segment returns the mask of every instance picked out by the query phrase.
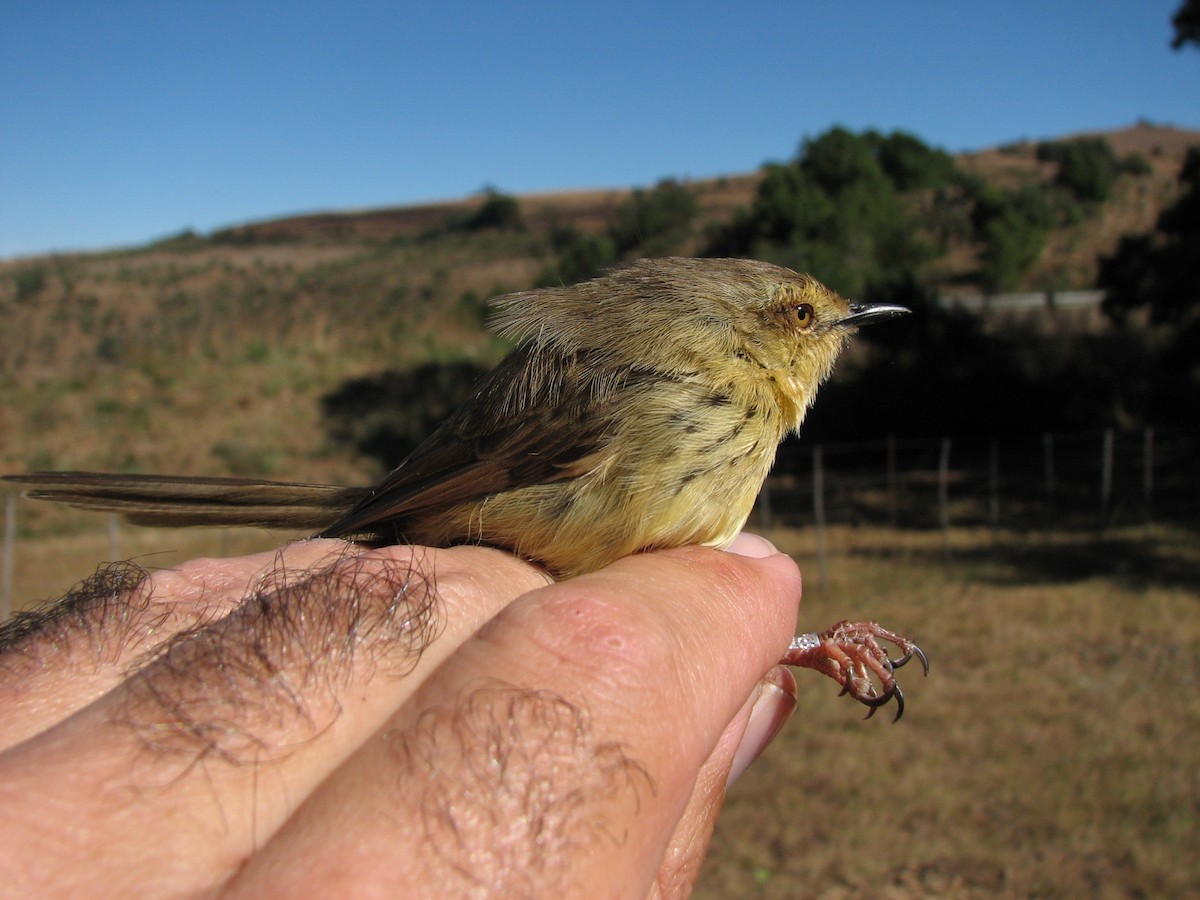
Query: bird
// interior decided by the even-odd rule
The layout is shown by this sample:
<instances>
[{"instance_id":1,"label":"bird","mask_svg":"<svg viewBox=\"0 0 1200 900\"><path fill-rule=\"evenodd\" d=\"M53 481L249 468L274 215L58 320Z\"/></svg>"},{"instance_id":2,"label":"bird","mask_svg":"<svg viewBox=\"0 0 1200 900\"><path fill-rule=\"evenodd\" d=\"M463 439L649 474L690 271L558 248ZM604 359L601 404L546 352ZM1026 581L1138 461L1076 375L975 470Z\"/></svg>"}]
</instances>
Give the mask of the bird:
<instances>
[{"instance_id":1,"label":"bird","mask_svg":"<svg viewBox=\"0 0 1200 900\"><path fill-rule=\"evenodd\" d=\"M631 553L688 545L726 547L744 526L782 440L797 431L850 336L857 328L910 313L903 305L850 302L811 276L766 262L742 259L645 258L577 284L521 291L494 299L493 327L516 347L475 385L467 400L374 487L355 487L208 477L61 472L6 476L6 480L32 487L27 497L124 515L132 523L151 526L236 525L288 528L379 544L412 543L443 547L467 542L505 548L561 579L589 573ZM899 719L905 700L892 671L916 655L928 672L928 659L915 643L873 623L840 622L830 630L798 636L782 661L826 672L872 713L894 697ZM894 643L903 653L892 661L877 641Z\"/></svg>"}]
</instances>

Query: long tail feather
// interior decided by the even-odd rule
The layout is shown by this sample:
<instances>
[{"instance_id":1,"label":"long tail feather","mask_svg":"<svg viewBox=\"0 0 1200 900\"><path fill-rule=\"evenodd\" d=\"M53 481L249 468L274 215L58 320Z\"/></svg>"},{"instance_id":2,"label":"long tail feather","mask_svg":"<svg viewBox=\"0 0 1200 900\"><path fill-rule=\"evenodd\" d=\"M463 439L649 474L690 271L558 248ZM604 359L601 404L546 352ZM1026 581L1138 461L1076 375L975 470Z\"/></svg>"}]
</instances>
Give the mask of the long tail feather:
<instances>
[{"instance_id":1,"label":"long tail feather","mask_svg":"<svg viewBox=\"0 0 1200 900\"><path fill-rule=\"evenodd\" d=\"M146 475L123 475L81 472L38 472L27 475L3 477L5 481L33 486L26 496L90 510L118 513L134 524L152 526L233 525L309 529L320 529L337 520L363 498L370 489L241 479Z\"/></svg>"}]
</instances>

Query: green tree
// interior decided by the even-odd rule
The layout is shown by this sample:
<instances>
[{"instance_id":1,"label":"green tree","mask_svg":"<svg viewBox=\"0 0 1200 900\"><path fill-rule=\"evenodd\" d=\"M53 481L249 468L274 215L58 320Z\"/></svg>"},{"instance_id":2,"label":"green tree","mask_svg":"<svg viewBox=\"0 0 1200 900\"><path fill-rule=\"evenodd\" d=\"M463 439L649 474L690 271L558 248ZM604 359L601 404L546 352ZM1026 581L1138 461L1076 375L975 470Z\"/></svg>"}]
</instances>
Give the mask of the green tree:
<instances>
[{"instance_id":1,"label":"green tree","mask_svg":"<svg viewBox=\"0 0 1200 900\"><path fill-rule=\"evenodd\" d=\"M1179 326L1200 318L1200 146L1189 149L1179 180L1182 192L1177 202L1163 211L1158 220L1154 234L1124 237L1114 254L1100 261L1099 284L1106 289L1105 312L1116 321L1124 321L1133 310L1147 309L1151 322Z\"/></svg>"},{"instance_id":2,"label":"green tree","mask_svg":"<svg viewBox=\"0 0 1200 900\"><path fill-rule=\"evenodd\" d=\"M1177 50L1190 43L1200 47L1200 0L1184 0L1172 18L1172 24L1175 30L1175 35L1171 46Z\"/></svg>"},{"instance_id":3,"label":"green tree","mask_svg":"<svg viewBox=\"0 0 1200 900\"><path fill-rule=\"evenodd\" d=\"M582 233L572 226L554 228L550 236L552 248L556 255L555 262L547 266L538 277L534 286L541 287L571 284L594 277L617 261L618 255L614 244L608 236Z\"/></svg>"},{"instance_id":4,"label":"green tree","mask_svg":"<svg viewBox=\"0 0 1200 900\"><path fill-rule=\"evenodd\" d=\"M630 200L618 207L616 223L609 230L617 254L623 254L637 248L645 255L654 256L663 255L678 245L685 237L698 212L698 203L693 192L674 180L666 179L649 191L635 190Z\"/></svg>"},{"instance_id":5,"label":"green tree","mask_svg":"<svg viewBox=\"0 0 1200 900\"><path fill-rule=\"evenodd\" d=\"M972 214L972 221L977 237L981 242L979 279L984 290L990 292L1010 291L1018 288L1023 275L1042 253L1053 219L1052 214L1038 190L1002 190L991 187L980 187Z\"/></svg>"},{"instance_id":6,"label":"green tree","mask_svg":"<svg viewBox=\"0 0 1200 900\"><path fill-rule=\"evenodd\" d=\"M835 127L822 135L805 142L798 161L800 170L809 177L830 196L836 196L852 185L866 185L871 187L882 188L887 179L876 154L877 134L856 135L842 127Z\"/></svg>"},{"instance_id":7,"label":"green tree","mask_svg":"<svg viewBox=\"0 0 1200 900\"><path fill-rule=\"evenodd\" d=\"M877 150L879 164L898 190L903 191L943 187L957 180L958 176L957 166L952 156L939 148L931 148L916 137L904 132L897 131L880 139Z\"/></svg>"},{"instance_id":8,"label":"green tree","mask_svg":"<svg viewBox=\"0 0 1200 900\"><path fill-rule=\"evenodd\" d=\"M1082 137L1070 141L1044 142L1038 145L1037 155L1040 160L1058 163L1055 183L1069 190L1083 202L1102 202L1108 199L1120 168L1120 164L1109 142L1101 137Z\"/></svg>"},{"instance_id":9,"label":"green tree","mask_svg":"<svg viewBox=\"0 0 1200 900\"><path fill-rule=\"evenodd\" d=\"M847 295L879 297L914 278L916 272L932 255L932 249L919 236L921 229L901 196L897 182L914 183L924 179L922 158L930 161L936 157L922 152L909 136L884 138L874 131L859 135L838 127L805 142L792 163L768 165L750 208L741 212L713 235L707 251L711 255L751 255L809 272ZM884 170L884 159L898 176Z\"/></svg>"},{"instance_id":10,"label":"green tree","mask_svg":"<svg viewBox=\"0 0 1200 900\"><path fill-rule=\"evenodd\" d=\"M1178 422L1191 430L1196 427L1195 410L1200 409L1200 146L1189 150L1180 178L1183 191L1177 203L1162 211L1153 234L1123 238L1114 254L1101 260L1098 282L1106 291L1103 309L1122 329L1125 342L1150 344L1154 355L1144 368L1146 421ZM1148 336L1130 322L1131 313L1145 309L1151 326Z\"/></svg>"},{"instance_id":11,"label":"green tree","mask_svg":"<svg viewBox=\"0 0 1200 900\"><path fill-rule=\"evenodd\" d=\"M980 254L980 282L986 292L1003 292L1017 289L1024 274L1040 256L1046 242L1046 232L1031 226L1011 205L1004 205L996 215L989 219L983 230L984 245Z\"/></svg>"},{"instance_id":12,"label":"green tree","mask_svg":"<svg viewBox=\"0 0 1200 900\"><path fill-rule=\"evenodd\" d=\"M1150 162L1141 154L1134 152L1127 155L1120 160L1119 168L1121 173L1128 174L1135 176L1145 176L1153 173L1153 168Z\"/></svg>"},{"instance_id":13,"label":"green tree","mask_svg":"<svg viewBox=\"0 0 1200 900\"><path fill-rule=\"evenodd\" d=\"M519 203L516 198L489 187L484 192L485 199L480 207L464 219L457 227L469 231L477 231L489 229L504 230L518 229L521 225L521 217Z\"/></svg>"},{"instance_id":14,"label":"green tree","mask_svg":"<svg viewBox=\"0 0 1200 900\"><path fill-rule=\"evenodd\" d=\"M47 281L45 269L40 266L35 265L19 269L13 274L17 300L22 301L30 298L40 293L45 287Z\"/></svg>"}]
</instances>

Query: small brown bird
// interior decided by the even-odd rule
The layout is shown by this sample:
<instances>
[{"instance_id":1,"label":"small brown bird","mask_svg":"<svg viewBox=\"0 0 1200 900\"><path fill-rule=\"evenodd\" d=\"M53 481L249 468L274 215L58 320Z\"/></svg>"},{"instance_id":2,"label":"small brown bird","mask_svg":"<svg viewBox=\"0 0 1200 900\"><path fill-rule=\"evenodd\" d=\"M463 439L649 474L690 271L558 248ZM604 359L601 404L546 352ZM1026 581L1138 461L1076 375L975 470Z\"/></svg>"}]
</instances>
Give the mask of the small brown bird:
<instances>
[{"instance_id":1,"label":"small brown bird","mask_svg":"<svg viewBox=\"0 0 1200 900\"><path fill-rule=\"evenodd\" d=\"M320 537L350 537L378 543L490 544L543 564L556 578L583 574L637 551L694 544L724 548L743 527L783 437L797 429L854 328L909 312L903 306L852 304L809 276L755 260L649 258L579 285L514 293L498 299L496 326L519 346L475 386L469 400L373 489L232 479L41 472L7 479L37 486L28 496L123 514L133 523L148 525L251 525L315 530ZM915 654L928 666L916 645L871 623L842 623L826 632L798 637L784 662L825 671L871 710L895 696L900 717L904 699L891 671ZM875 639L891 641L904 651L900 660L890 661Z\"/></svg>"}]
</instances>

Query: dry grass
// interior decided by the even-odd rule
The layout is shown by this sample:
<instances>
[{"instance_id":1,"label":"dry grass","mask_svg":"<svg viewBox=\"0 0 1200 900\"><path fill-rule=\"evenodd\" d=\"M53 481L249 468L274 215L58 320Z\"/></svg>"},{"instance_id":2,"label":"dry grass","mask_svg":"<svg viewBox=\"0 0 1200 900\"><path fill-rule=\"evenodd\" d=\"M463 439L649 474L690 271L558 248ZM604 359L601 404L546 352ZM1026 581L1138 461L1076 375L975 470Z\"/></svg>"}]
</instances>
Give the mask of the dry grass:
<instances>
[{"instance_id":1,"label":"dry grass","mask_svg":"<svg viewBox=\"0 0 1200 900\"><path fill-rule=\"evenodd\" d=\"M807 897L1180 896L1200 891L1200 750L1200 546L1194 533L1161 533L1151 542L1140 530L1098 542L1080 536L1008 536L994 545L987 534L959 534L947 556L940 536L847 530L834 531L830 588L807 590L801 626L822 627L843 616L874 617L919 640L933 661L928 680L906 669L908 711L896 726L879 716L869 722L817 677L802 672L799 709L788 729L730 792L697 897ZM774 536L812 572L811 535L792 532Z\"/></svg>"},{"instance_id":2,"label":"dry grass","mask_svg":"<svg viewBox=\"0 0 1200 900\"><path fill-rule=\"evenodd\" d=\"M19 537L14 546L13 611L22 611L65 594L68 589L93 573L99 564L112 559L130 559L148 569L165 568L198 557L221 557L248 554L276 548L291 536L258 529L146 529L120 525L114 534L108 527L108 516L63 511L54 515L56 519L71 517L77 520L69 533L64 526L60 534ZM20 511L34 504L26 502Z\"/></svg>"}]
</instances>

